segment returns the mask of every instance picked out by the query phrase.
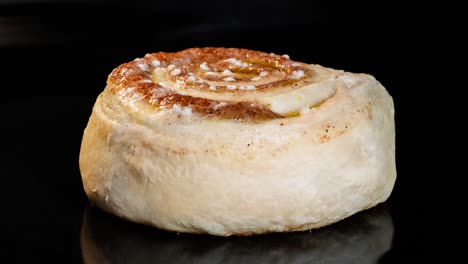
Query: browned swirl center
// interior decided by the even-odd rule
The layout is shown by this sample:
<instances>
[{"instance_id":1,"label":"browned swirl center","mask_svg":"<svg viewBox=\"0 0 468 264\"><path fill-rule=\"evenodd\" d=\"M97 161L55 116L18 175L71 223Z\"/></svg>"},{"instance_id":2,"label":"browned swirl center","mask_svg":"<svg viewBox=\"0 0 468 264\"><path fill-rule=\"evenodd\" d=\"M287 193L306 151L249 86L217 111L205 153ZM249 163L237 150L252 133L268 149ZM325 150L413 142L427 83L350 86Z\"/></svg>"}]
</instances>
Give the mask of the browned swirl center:
<instances>
[{"instance_id":1,"label":"browned swirl center","mask_svg":"<svg viewBox=\"0 0 468 264\"><path fill-rule=\"evenodd\" d=\"M108 82L114 92L120 92L135 100L144 100L156 106L170 108L174 106L181 107L190 107L191 111L201 114L241 120L267 119L281 117L260 104L243 102L231 100L215 100L198 95L194 95L193 92L202 92L211 94L230 93L240 94L280 88L309 77L313 74L304 64L292 61L286 54L282 56L244 49L228 48L195 48L173 53L158 53L148 54L144 57L121 65L114 70L109 77Z\"/></svg>"}]
</instances>

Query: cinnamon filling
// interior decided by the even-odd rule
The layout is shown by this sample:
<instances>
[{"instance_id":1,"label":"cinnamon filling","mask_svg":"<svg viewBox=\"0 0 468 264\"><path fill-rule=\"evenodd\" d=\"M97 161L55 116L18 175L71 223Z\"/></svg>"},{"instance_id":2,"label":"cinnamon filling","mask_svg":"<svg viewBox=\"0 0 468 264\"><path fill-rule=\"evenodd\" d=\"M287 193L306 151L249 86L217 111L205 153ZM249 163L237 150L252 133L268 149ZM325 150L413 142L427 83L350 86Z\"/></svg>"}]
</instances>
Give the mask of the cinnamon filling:
<instances>
[{"instance_id":1,"label":"cinnamon filling","mask_svg":"<svg viewBox=\"0 0 468 264\"><path fill-rule=\"evenodd\" d=\"M178 107L190 107L192 112L207 116L239 120L263 120L283 117L259 103L215 100L186 94L192 91L201 91L211 93L246 93L284 87L303 79L311 77L313 73L301 63L294 62L287 56L282 56L244 49L226 48L194 48L174 53L158 53L148 54L144 57L119 66L109 76L108 83L114 93L124 90L123 94L134 100L143 100L155 106L167 108Z\"/></svg>"}]
</instances>

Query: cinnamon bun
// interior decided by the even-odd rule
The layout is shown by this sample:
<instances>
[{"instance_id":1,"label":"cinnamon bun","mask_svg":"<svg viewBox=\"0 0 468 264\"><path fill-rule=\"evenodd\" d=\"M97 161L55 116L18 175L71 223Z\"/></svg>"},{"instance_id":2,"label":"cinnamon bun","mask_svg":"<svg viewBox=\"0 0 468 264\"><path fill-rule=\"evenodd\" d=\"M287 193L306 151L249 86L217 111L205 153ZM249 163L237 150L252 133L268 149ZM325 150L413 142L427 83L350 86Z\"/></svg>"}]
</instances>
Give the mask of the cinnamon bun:
<instances>
[{"instance_id":1,"label":"cinnamon bun","mask_svg":"<svg viewBox=\"0 0 468 264\"><path fill-rule=\"evenodd\" d=\"M370 75L352 73L294 61L287 56L233 48L193 48L174 53L153 53L118 66L109 76L105 90L98 96L83 137L80 155L80 167L84 188L89 199L102 209L128 220L178 232L203 233L223 236L306 230L330 224L385 201L392 191L396 177L395 150L394 110L392 98L381 84Z\"/></svg>"}]
</instances>

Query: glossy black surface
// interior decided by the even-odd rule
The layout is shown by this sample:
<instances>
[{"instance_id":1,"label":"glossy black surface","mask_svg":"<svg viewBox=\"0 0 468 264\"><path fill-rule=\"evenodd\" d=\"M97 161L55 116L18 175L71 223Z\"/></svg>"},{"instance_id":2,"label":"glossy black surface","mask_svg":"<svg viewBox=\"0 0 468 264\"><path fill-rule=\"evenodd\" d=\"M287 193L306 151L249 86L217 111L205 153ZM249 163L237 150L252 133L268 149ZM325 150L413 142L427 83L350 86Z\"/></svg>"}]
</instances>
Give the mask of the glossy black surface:
<instances>
[{"instance_id":1,"label":"glossy black surface","mask_svg":"<svg viewBox=\"0 0 468 264\"><path fill-rule=\"evenodd\" d=\"M360 213L335 225L312 231L298 232L287 234L273 234L248 237L238 237L224 238L170 233L146 227L130 224L105 213L96 208L88 207L85 211L80 237L81 243L82 255L86 263L239 263L364 263L375 263L386 253L390 250L393 238L394 229L391 217L386 206L379 206L368 211Z\"/></svg>"},{"instance_id":2,"label":"glossy black surface","mask_svg":"<svg viewBox=\"0 0 468 264\"><path fill-rule=\"evenodd\" d=\"M436 243L437 223L431 209L443 207L428 200L434 193L426 185L434 180L424 169L430 161L420 157L426 149L426 142L418 137L421 129L428 126L424 117L411 106L418 88L414 79L420 75L412 70L424 64L416 56L417 47L408 36L407 25L398 23L405 19L404 7L387 5L371 6L353 2L343 6L328 2L293 1L274 3L267 1L250 1L247 10L245 4L227 5L219 1L206 5L194 3L144 1L138 5L84 1L76 1L72 4L48 3L38 0L12 4L0 0L1 132L2 214L3 238L7 246L2 249L10 263L99 263L387 263L423 262L442 250L430 251L428 247ZM78 159L81 137L95 98L104 87L107 76L115 66L150 52L178 50L197 46L221 46L242 47L290 55L292 59L355 72L371 73L387 88L394 99L396 110L398 180L393 193L387 203L375 209L361 213L341 223L311 232L258 236L242 238L220 238L171 234L125 222L90 207L83 191L78 165Z\"/></svg>"}]
</instances>

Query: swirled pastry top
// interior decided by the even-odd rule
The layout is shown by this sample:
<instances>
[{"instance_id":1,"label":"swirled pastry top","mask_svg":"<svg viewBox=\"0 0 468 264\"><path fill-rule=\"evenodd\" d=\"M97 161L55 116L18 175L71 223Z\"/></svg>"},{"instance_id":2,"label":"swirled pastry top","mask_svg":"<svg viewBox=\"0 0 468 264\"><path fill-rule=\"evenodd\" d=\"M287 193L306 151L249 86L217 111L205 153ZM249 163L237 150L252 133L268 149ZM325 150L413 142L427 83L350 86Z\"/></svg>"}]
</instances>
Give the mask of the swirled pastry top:
<instances>
[{"instance_id":1,"label":"swirled pastry top","mask_svg":"<svg viewBox=\"0 0 468 264\"><path fill-rule=\"evenodd\" d=\"M336 93L336 80L343 71L338 71L316 65L310 65L292 60L286 55L278 55L244 49L230 48L193 48L173 53L166 53L162 52L150 54L119 66L110 75L108 79L108 90L118 95L123 102L134 104L149 104L154 111L172 110L182 115L197 115L207 118L233 119L243 121L257 121L298 116L305 109L310 109L319 105Z\"/></svg>"}]
</instances>

